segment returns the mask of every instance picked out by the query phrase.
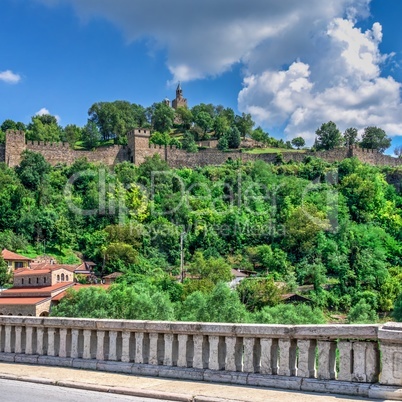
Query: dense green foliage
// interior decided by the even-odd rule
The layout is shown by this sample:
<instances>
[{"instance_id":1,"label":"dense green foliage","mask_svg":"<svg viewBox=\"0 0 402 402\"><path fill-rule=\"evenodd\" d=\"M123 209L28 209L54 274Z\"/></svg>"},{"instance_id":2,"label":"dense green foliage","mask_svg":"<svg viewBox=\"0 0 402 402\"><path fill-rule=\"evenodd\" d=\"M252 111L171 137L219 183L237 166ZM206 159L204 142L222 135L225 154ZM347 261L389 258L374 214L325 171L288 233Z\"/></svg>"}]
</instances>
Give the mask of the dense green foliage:
<instances>
[{"instance_id":1,"label":"dense green foliage","mask_svg":"<svg viewBox=\"0 0 402 402\"><path fill-rule=\"evenodd\" d=\"M391 312L396 301L395 315L400 311L402 287L402 196L384 179L387 170L365 165L353 158L334 165L308 156L303 163L267 164L261 161L245 163L235 160L220 166L172 170L156 156L137 167L129 163L118 164L113 170L78 159L72 166L49 166L39 154L25 152L20 166L12 169L0 164L0 246L16 251L37 254L45 251L58 255L64 261L71 259L73 250L96 262L100 274L122 271L121 283L108 290L86 288L78 294L73 293L61 303L55 314L103 317L248 322L323 322L322 312L342 312L350 322L375 321L377 312ZM307 306L294 307L281 304L281 294L298 290L310 299L314 310ZM245 280L233 291L226 284L232 280L232 269L244 269L255 272L255 276ZM186 278L182 284L173 278L180 275L180 236L184 232L183 250Z\"/></svg>"}]
</instances>

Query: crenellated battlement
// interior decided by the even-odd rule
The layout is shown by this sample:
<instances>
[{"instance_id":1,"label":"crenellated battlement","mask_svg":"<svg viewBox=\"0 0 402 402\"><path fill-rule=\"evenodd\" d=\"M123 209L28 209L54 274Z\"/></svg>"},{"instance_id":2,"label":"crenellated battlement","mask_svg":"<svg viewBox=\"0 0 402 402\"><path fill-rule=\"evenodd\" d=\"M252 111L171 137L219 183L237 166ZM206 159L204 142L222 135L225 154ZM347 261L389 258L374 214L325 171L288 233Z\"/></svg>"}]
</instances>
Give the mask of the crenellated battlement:
<instances>
[{"instance_id":1,"label":"crenellated battlement","mask_svg":"<svg viewBox=\"0 0 402 402\"><path fill-rule=\"evenodd\" d=\"M56 142L36 141L29 141L29 140L25 143L30 147L39 147L45 149L43 148L49 147L53 149L56 148L70 148L69 144L65 142Z\"/></svg>"},{"instance_id":2,"label":"crenellated battlement","mask_svg":"<svg viewBox=\"0 0 402 402\"><path fill-rule=\"evenodd\" d=\"M274 153L260 154L251 154L239 151L227 152L222 152L217 149L213 141L205 142L209 147L197 153L189 153L173 145L159 145L150 143L151 130L144 128L137 128L127 133L127 146L114 145L98 148L92 151L78 150L72 150L68 143L58 142L32 141L26 141L25 132L17 130L8 130L6 134L6 145L0 148L0 162L4 160L10 167L19 165L23 151L28 150L42 154L48 162L54 165L59 163L72 164L77 158L86 158L90 161L113 165L120 162L129 161L137 165L143 163L147 157L157 154L173 168L184 167L192 167L222 164L229 159L240 159L244 161L262 160L268 163L274 163L278 155ZM302 162L306 156L318 157L330 163L339 162L347 158L356 157L362 162L378 166L402 166L402 159L392 157L372 149L361 148L357 145L338 148L327 151L299 153L282 151L278 150L285 162L293 161Z\"/></svg>"}]
</instances>

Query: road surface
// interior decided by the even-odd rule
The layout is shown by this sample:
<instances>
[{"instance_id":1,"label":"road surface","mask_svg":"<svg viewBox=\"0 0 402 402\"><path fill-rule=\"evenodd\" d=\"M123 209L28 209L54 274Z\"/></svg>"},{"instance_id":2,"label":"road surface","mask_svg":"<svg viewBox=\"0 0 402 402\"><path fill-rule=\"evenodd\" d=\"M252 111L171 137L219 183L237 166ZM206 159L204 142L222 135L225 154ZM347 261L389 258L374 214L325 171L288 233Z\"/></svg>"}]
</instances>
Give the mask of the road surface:
<instances>
[{"instance_id":1,"label":"road surface","mask_svg":"<svg viewBox=\"0 0 402 402\"><path fill-rule=\"evenodd\" d=\"M5 402L90 402L166 402L162 400L112 394L90 391L32 383L19 381L15 381L0 379L0 401Z\"/></svg>"}]
</instances>

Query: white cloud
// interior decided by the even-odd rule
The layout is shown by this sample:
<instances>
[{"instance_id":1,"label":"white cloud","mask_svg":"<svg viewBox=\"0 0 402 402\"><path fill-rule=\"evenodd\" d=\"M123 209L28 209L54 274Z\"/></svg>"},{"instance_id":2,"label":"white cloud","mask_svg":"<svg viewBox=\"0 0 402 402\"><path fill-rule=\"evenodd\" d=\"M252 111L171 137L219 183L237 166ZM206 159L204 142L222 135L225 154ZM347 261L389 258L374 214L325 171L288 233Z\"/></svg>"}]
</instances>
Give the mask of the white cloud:
<instances>
[{"instance_id":1,"label":"white cloud","mask_svg":"<svg viewBox=\"0 0 402 402\"><path fill-rule=\"evenodd\" d=\"M308 58L308 62L296 61L287 68L280 70L269 69L256 73L249 73L244 80L244 88L239 95L239 110L251 113L260 125L271 127L285 125L285 132L289 138L299 134L312 142L315 131L322 123L330 120L335 121L342 131L351 126L361 129L370 125L382 126L390 135L402 135L402 103L400 93L402 85L391 77L381 77L381 65L389 55L382 55L378 49L382 39L382 26L376 22L371 29L364 32L355 27L355 21L335 17L328 25L325 37L321 39L320 59Z\"/></svg>"},{"instance_id":2,"label":"white cloud","mask_svg":"<svg viewBox=\"0 0 402 402\"><path fill-rule=\"evenodd\" d=\"M21 78L21 76L20 75L15 73L10 70L5 70L7 71L0 72L0 81L2 81L11 84L16 84L20 82Z\"/></svg>"},{"instance_id":3,"label":"white cloud","mask_svg":"<svg viewBox=\"0 0 402 402\"><path fill-rule=\"evenodd\" d=\"M50 111L46 108L42 108L37 112L35 114L36 116L51 115ZM59 124L61 119L60 116L56 115L53 116L56 118L56 119Z\"/></svg>"},{"instance_id":4,"label":"white cloud","mask_svg":"<svg viewBox=\"0 0 402 402\"><path fill-rule=\"evenodd\" d=\"M275 126L284 128L286 134L290 137L301 134L311 140L318 125L329 120L337 122L341 129L354 126L360 129L370 124L379 125L392 134L402 135L400 84L391 77L381 77L382 64L393 55L382 55L379 49L383 34L381 25L376 22L370 30L363 32L355 26L357 21L368 16L370 0L248 0L198 0L135 0L37 0L49 5L54 5L63 2L72 4L83 21L96 17L103 17L122 29L128 42L143 39L166 51L166 63L172 74L172 81L187 81L221 74L240 61L244 68L244 88L239 95L239 110L251 113L256 121L268 129Z\"/></svg>"}]
</instances>

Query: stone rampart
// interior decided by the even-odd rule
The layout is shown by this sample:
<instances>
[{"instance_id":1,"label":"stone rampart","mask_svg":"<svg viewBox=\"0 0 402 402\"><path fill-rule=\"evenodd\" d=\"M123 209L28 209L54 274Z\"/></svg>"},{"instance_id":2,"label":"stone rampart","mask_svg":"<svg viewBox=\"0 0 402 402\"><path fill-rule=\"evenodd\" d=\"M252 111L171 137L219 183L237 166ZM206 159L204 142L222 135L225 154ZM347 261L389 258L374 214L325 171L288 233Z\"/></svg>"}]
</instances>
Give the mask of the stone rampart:
<instances>
[{"instance_id":1,"label":"stone rampart","mask_svg":"<svg viewBox=\"0 0 402 402\"><path fill-rule=\"evenodd\" d=\"M20 162L22 152L26 149L42 154L51 165L62 164L72 164L76 159L85 158L90 162L97 162L112 166L119 162L129 161L137 165L143 163L147 157L157 154L173 168L186 167L193 167L211 165L220 165L230 159L240 159L244 161L251 161L262 160L268 163L276 162L279 153L285 162L293 161L300 162L308 156L318 157L328 162L339 162L354 155L363 162L380 166L402 166L402 160L388 156L372 150L367 150L356 147L352 148L339 148L328 151L318 152L282 152L278 148L278 152L263 154L251 154L239 151L227 152L222 152L215 148L209 148L201 150L197 153L189 153L174 147L149 144L150 133L149 129L136 129L127 134L128 146L117 146L101 147L91 151L80 151L71 149L68 144L25 141L25 133L17 131L9 131L6 136L5 148L0 146L0 161L4 161L10 166L17 166ZM207 142L210 146L213 141Z\"/></svg>"},{"instance_id":2,"label":"stone rampart","mask_svg":"<svg viewBox=\"0 0 402 402\"><path fill-rule=\"evenodd\" d=\"M383 154L375 150L359 148L360 147L354 147L352 150L352 155L358 158L362 162L377 166L390 166L394 167L402 165L402 160L388 155Z\"/></svg>"},{"instance_id":3,"label":"stone rampart","mask_svg":"<svg viewBox=\"0 0 402 402\"><path fill-rule=\"evenodd\" d=\"M52 165L61 164L72 164L76 160L80 158L85 158L90 162L100 162L111 166L121 162L129 160L129 151L128 147L116 145L112 146L98 148L92 151L76 150L71 149L68 144L54 143L56 144L39 142L28 142L25 149L42 154L47 161Z\"/></svg>"},{"instance_id":4,"label":"stone rampart","mask_svg":"<svg viewBox=\"0 0 402 402\"><path fill-rule=\"evenodd\" d=\"M0 361L69 367L141 375L279 388L310 392L327 392L373 398L401 399L402 375L402 325L390 323L383 325L318 325L304 326L165 322L54 318L14 317L2 316L0 320Z\"/></svg>"}]
</instances>

